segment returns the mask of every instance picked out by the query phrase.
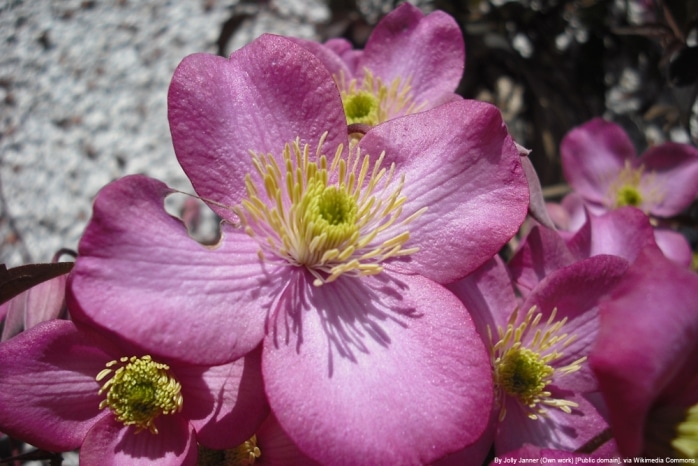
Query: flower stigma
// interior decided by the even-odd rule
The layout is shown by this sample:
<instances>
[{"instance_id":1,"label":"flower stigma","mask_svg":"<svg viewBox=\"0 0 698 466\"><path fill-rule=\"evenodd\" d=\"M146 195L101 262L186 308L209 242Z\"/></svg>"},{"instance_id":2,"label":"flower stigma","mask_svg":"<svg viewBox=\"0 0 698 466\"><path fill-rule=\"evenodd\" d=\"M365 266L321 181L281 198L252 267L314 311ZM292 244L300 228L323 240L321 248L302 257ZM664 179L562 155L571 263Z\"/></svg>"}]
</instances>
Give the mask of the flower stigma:
<instances>
[{"instance_id":1,"label":"flower stigma","mask_svg":"<svg viewBox=\"0 0 698 466\"><path fill-rule=\"evenodd\" d=\"M426 102L418 103L413 101L410 83L410 79L404 80L398 77L388 84L384 83L379 77L375 77L369 69L364 68L364 76L360 83L356 78L347 82L343 72L334 78L340 91L348 125L360 123L374 126L396 117L416 113L424 109Z\"/></svg>"},{"instance_id":2,"label":"flower stigma","mask_svg":"<svg viewBox=\"0 0 698 466\"><path fill-rule=\"evenodd\" d=\"M624 167L610 185L607 196L609 208L618 208L628 206L636 207L648 213L647 208L648 203L653 204L659 203L664 197L658 186L653 172L646 174L644 171L644 165L634 169L626 159Z\"/></svg>"},{"instance_id":3,"label":"flower stigma","mask_svg":"<svg viewBox=\"0 0 698 466\"><path fill-rule=\"evenodd\" d=\"M315 157L311 162L308 145L301 146L299 139L285 145L280 164L272 154L259 154L251 151L253 165L261 182L255 182L251 173L245 177L247 197L235 210L246 233L260 243L259 258L264 261L272 261L280 265L304 267L314 276L314 285L319 286L334 281L342 275L354 276L375 275L383 271L382 262L391 258L408 256L418 251L417 247L404 247L410 237L408 225L426 211L424 207L411 214L402 215L406 197L401 193L406 178L395 176L395 164L383 167L384 152L374 162L368 154L361 154L356 144L351 143L347 152L341 144L337 149L331 162L321 151L327 132L320 139Z\"/></svg>"},{"instance_id":4,"label":"flower stigma","mask_svg":"<svg viewBox=\"0 0 698 466\"><path fill-rule=\"evenodd\" d=\"M529 418L535 420L547 413L546 407L558 408L566 413L571 413L571 409L579 405L575 402L554 398L547 388L556 373L563 375L578 371L587 357L582 357L563 367L556 367L553 363L565 354L560 351L574 342L577 336L561 332L567 317L555 322L557 309L553 309L546 323L541 325L542 313L536 311L536 306L532 306L519 326L515 326L518 316L518 309L513 312L505 329L498 326L497 331L498 340L495 344L492 330L488 325L488 334L491 345L490 349L495 387L500 405L499 421L504 420L506 413L505 395L517 399L527 412ZM533 337L524 342L524 337L533 332Z\"/></svg>"},{"instance_id":5,"label":"flower stigma","mask_svg":"<svg viewBox=\"0 0 698 466\"><path fill-rule=\"evenodd\" d=\"M257 439L255 434L252 437L238 446L232 449L226 450L225 455L225 466L252 466L262 455L261 451L257 444Z\"/></svg>"},{"instance_id":6,"label":"flower stigma","mask_svg":"<svg viewBox=\"0 0 698 466\"><path fill-rule=\"evenodd\" d=\"M180 383L170 374L168 365L153 361L149 355L141 357L122 357L118 361L114 360L107 363L105 368L97 375L96 380L100 382L111 375L110 379L106 381L99 391L100 395L106 392L106 398L100 402L99 409L107 407L113 412L117 419L127 426L133 425L137 427L137 433L147 429L154 434L159 433L153 421L159 416L171 414L181 411L183 403Z\"/></svg>"}]
</instances>

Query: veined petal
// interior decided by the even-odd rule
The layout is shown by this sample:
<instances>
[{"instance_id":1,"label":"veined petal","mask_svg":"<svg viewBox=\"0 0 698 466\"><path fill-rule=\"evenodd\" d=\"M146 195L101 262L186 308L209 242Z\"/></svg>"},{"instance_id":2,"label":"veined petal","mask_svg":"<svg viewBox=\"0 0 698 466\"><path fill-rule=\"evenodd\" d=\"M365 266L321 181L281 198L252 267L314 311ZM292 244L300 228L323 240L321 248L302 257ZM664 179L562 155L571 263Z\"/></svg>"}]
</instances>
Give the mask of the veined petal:
<instances>
[{"instance_id":1,"label":"veined petal","mask_svg":"<svg viewBox=\"0 0 698 466\"><path fill-rule=\"evenodd\" d=\"M109 341L90 329L79 327L70 321L55 320L39 324L2 344L0 354L0 430L42 448L53 451L67 451L80 447L89 429L108 411L100 411L99 404L103 396L98 393L100 386L95 377L119 352Z\"/></svg>"},{"instance_id":2,"label":"veined petal","mask_svg":"<svg viewBox=\"0 0 698 466\"><path fill-rule=\"evenodd\" d=\"M429 108L442 99L444 93L453 93L460 82L465 64L465 49L462 33L455 20L445 12L437 11L426 16L416 7L408 3L404 3L388 14L377 24L365 46L363 57L359 61L359 72L364 66L388 83L396 78L409 79L414 101L418 103L427 102Z\"/></svg>"},{"instance_id":3,"label":"veined petal","mask_svg":"<svg viewBox=\"0 0 698 466\"><path fill-rule=\"evenodd\" d=\"M164 211L163 200L170 191L163 183L141 176L130 176L111 183L99 193L95 202L93 217L80 242L79 255L69 280L68 297L73 318L97 324L151 353L196 364L220 364L236 359L254 348L263 338L265 313L259 302L269 281L264 266L257 257L258 244L241 231L225 225L220 244L212 248L201 245L189 237L183 224Z\"/></svg>"},{"instance_id":4,"label":"veined petal","mask_svg":"<svg viewBox=\"0 0 698 466\"><path fill-rule=\"evenodd\" d=\"M575 191L588 201L598 204L603 204L607 192L611 184L623 167L626 160L632 160L636 154L634 147L624 130L616 124L597 118L570 131L562 140L560 148L563 172L566 179Z\"/></svg>"},{"instance_id":5,"label":"veined petal","mask_svg":"<svg viewBox=\"0 0 698 466\"><path fill-rule=\"evenodd\" d=\"M269 402L282 427L303 452L322 463L343 464L424 464L475 442L485 429L492 405L493 393L489 358L470 318L457 298L436 283L419 276L404 276L386 273L360 279L342 277L330 285L314 288L308 275L299 273L280 297L277 316L264 344L263 371Z\"/></svg>"},{"instance_id":6,"label":"veined petal","mask_svg":"<svg viewBox=\"0 0 698 466\"><path fill-rule=\"evenodd\" d=\"M161 418L155 421L159 434L154 434L147 430L137 433L135 427L126 427L111 416L105 416L89 432L80 451L80 464L87 466L118 466L122 465L137 466L195 466L197 457L197 451L194 433L193 429L182 416L174 416L165 420Z\"/></svg>"},{"instance_id":7,"label":"veined petal","mask_svg":"<svg viewBox=\"0 0 698 466\"><path fill-rule=\"evenodd\" d=\"M176 377L182 385L182 396L185 401L181 415L190 420L196 431L197 441L207 447L220 450L235 447L251 437L266 418L269 412L262 381L261 368L261 347L232 363L208 368L197 366L179 366L175 368Z\"/></svg>"},{"instance_id":8,"label":"veined petal","mask_svg":"<svg viewBox=\"0 0 698 466\"><path fill-rule=\"evenodd\" d=\"M460 101L443 105L428 111L396 119L380 125L367 133L360 142L362 150L370 154L379 154L385 150L385 165L395 163L395 179L406 178L402 192L407 199L402 210L407 216L425 207L427 211L409 224L410 238L407 247L419 247L419 252L411 255L409 261L397 265L402 269L421 274L440 283L449 283L464 277L490 258L517 232L527 213L529 194L518 151L502 122L499 110L489 104L472 101Z\"/></svg>"},{"instance_id":9,"label":"veined petal","mask_svg":"<svg viewBox=\"0 0 698 466\"><path fill-rule=\"evenodd\" d=\"M650 208L650 212L654 215L665 217L676 215L689 206L695 199L698 194L698 149L687 144L665 143L648 149L640 158L637 164L642 164L648 174L646 176L652 177L652 183L658 192L659 202Z\"/></svg>"},{"instance_id":10,"label":"veined petal","mask_svg":"<svg viewBox=\"0 0 698 466\"><path fill-rule=\"evenodd\" d=\"M319 60L302 47L283 37L270 35L265 35L233 53L229 59L207 54L195 54L185 58L175 71L168 93L168 114L175 152L179 161L198 194L205 198L230 206L237 204L245 195L245 176L254 171L249 152L280 154L285 144L300 138L301 144L310 143L314 148L323 133L330 131L325 141L333 148L347 141L346 120L339 92L332 77ZM224 218L231 218L231 212L212 206Z\"/></svg>"}]
</instances>

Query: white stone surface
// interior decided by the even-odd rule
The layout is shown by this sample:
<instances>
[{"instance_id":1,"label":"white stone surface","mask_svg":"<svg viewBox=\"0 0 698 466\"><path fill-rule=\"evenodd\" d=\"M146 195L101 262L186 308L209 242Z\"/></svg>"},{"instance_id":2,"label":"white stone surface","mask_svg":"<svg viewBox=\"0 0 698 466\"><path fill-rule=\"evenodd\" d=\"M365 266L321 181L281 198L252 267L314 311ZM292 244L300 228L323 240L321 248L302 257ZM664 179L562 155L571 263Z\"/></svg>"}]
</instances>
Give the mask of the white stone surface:
<instances>
[{"instance_id":1,"label":"white stone surface","mask_svg":"<svg viewBox=\"0 0 698 466\"><path fill-rule=\"evenodd\" d=\"M11 267L24 263L50 261L55 251L64 247L76 249L79 238L91 214L92 200L99 189L109 182L126 174L141 173L163 180L172 187L191 192L190 184L174 157L166 114L166 95L172 73L182 58L193 52L215 52L222 25L236 12L244 11L250 14L230 40L227 52L241 46L263 32L270 32L314 38L315 23L327 20L329 13L323 0L286 0L241 4L234 0L104 0L90 1L68 0L0 0L0 215L0 261Z\"/></svg>"}]
</instances>

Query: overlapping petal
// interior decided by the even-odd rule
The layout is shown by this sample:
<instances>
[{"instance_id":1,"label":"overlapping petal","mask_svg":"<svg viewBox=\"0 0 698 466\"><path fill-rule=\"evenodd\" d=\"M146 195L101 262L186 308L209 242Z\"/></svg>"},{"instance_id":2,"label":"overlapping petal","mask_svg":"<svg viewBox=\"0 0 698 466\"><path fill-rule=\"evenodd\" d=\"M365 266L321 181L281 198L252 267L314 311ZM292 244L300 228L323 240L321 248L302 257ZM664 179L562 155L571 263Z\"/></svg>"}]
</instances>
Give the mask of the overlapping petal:
<instances>
[{"instance_id":1,"label":"overlapping petal","mask_svg":"<svg viewBox=\"0 0 698 466\"><path fill-rule=\"evenodd\" d=\"M692 203L698 194L698 149L687 144L666 143L649 148L636 163L643 165L646 170L651 173L653 188L658 190L659 200L653 204L651 210L652 214L662 217L668 217L678 214Z\"/></svg>"},{"instance_id":2,"label":"overlapping petal","mask_svg":"<svg viewBox=\"0 0 698 466\"><path fill-rule=\"evenodd\" d=\"M404 175L405 181L403 192L407 199L402 209L406 216L426 206L428 211L409 225L410 235L409 245L419 247L419 252L411 256L409 262L399 266L442 283L458 280L474 270L491 257L514 235L525 218L528 206L529 193L518 152L502 121L499 111L493 105L472 101L461 101L447 104L425 112L396 119L375 127L362 138L360 145L362 151L376 156L385 150L385 164L395 163L396 179Z\"/></svg>"},{"instance_id":3,"label":"overlapping petal","mask_svg":"<svg viewBox=\"0 0 698 466\"><path fill-rule=\"evenodd\" d=\"M663 392L673 385L689 389L695 382L695 356L698 352L698 276L666 259L656 248L645 248L606 303L602 304L600 315L602 325L590 361L609 409L610 421L620 451L626 456L640 455L643 450L643 436L648 414L655 402L682 402L673 389L671 396L660 398ZM682 372L688 363L694 365L694 372ZM697 402L693 390L694 399L689 404Z\"/></svg>"},{"instance_id":4,"label":"overlapping petal","mask_svg":"<svg viewBox=\"0 0 698 466\"><path fill-rule=\"evenodd\" d=\"M79 244L79 255L69 281L69 298L73 317L97 324L153 354L160 354L197 364L221 364L238 358L254 348L263 338L265 313L259 302L271 280L257 256L258 244L241 231L224 224L222 242L214 248L204 246L191 239L182 223L168 214L163 207L164 197L171 192L163 183L141 176L130 176L111 183L99 193L95 202L93 216Z\"/></svg>"},{"instance_id":5,"label":"overlapping petal","mask_svg":"<svg viewBox=\"0 0 698 466\"><path fill-rule=\"evenodd\" d=\"M333 148L347 141L346 121L339 92L330 74L314 55L290 40L279 36L265 35L230 55L229 59L207 54L195 54L185 58L175 71L168 94L168 114L174 147L178 159L199 195L227 206L236 205L245 194L245 175L254 172L249 151L279 155L286 144L300 138L301 144L310 143L313 152L322 134L328 131L327 144ZM213 205L214 210L224 218L231 218L231 212Z\"/></svg>"},{"instance_id":6,"label":"overlapping petal","mask_svg":"<svg viewBox=\"0 0 698 466\"><path fill-rule=\"evenodd\" d=\"M304 452L324 464L423 464L475 442L485 428L492 404L492 383L488 357L474 327L461 303L444 288L422 277L387 274L361 280L341 278L330 286L313 288L310 280L299 273L281 295L274 330L265 340L263 363L265 385L270 404L282 427Z\"/></svg>"}]
</instances>

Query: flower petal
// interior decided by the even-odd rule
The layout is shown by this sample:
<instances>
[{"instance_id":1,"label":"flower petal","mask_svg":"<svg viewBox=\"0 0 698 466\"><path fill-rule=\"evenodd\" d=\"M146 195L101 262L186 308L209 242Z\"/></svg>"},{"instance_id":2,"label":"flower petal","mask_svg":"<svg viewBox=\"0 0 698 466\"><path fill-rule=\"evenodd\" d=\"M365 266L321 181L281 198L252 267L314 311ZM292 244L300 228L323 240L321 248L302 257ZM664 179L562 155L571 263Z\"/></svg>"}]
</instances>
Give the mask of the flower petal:
<instances>
[{"instance_id":1,"label":"flower petal","mask_svg":"<svg viewBox=\"0 0 698 466\"><path fill-rule=\"evenodd\" d=\"M600 118L596 118L570 131L562 140L560 149L564 176L575 191L588 201L598 204L602 204L611 183L623 167L626 160L632 161L636 154L634 146L623 129L615 123L608 122Z\"/></svg>"},{"instance_id":2,"label":"flower petal","mask_svg":"<svg viewBox=\"0 0 698 466\"><path fill-rule=\"evenodd\" d=\"M192 366L179 366L175 368L177 378L181 384L184 403L182 415L189 420L196 430L197 441L207 447L220 450L235 447L251 437L266 418L269 412L262 381L261 368L261 347L232 363L208 368Z\"/></svg>"},{"instance_id":3,"label":"flower petal","mask_svg":"<svg viewBox=\"0 0 698 466\"><path fill-rule=\"evenodd\" d=\"M684 235L670 228L658 227L654 229L654 238L657 245L666 257L679 264L687 267L691 266L693 258L691 247Z\"/></svg>"},{"instance_id":4,"label":"flower petal","mask_svg":"<svg viewBox=\"0 0 698 466\"><path fill-rule=\"evenodd\" d=\"M258 301L268 283L264 268L257 256L258 244L241 231L225 225L223 237L219 245L213 248L203 246L189 237L183 224L164 211L163 200L170 190L159 181L136 175L113 182L99 193L95 202L93 217L80 242L79 255L69 281L68 298L73 318L95 323L117 334L148 352L197 364L221 364L238 358L257 346L263 337L265 313Z\"/></svg>"},{"instance_id":5,"label":"flower petal","mask_svg":"<svg viewBox=\"0 0 698 466\"><path fill-rule=\"evenodd\" d=\"M690 361L694 364L698 338L698 276L665 258L657 248L646 248L638 257L610 298L600 308L601 329L589 361L597 377L609 410L610 420L619 449L626 457L642 454L645 422L650 408L667 386L678 383L685 387L695 372L682 373L680 368ZM674 395L669 400L678 398Z\"/></svg>"},{"instance_id":6,"label":"flower petal","mask_svg":"<svg viewBox=\"0 0 698 466\"><path fill-rule=\"evenodd\" d=\"M359 72L364 66L387 83L399 77L403 82L408 79L412 88L413 97L417 103L427 102L427 108L432 108L443 100L445 94L452 94L460 82L465 64L465 49L462 33L455 20L445 12L437 11L426 16L416 7L408 3L404 3L388 14L377 24L365 46L363 57L359 61Z\"/></svg>"},{"instance_id":7,"label":"flower petal","mask_svg":"<svg viewBox=\"0 0 698 466\"><path fill-rule=\"evenodd\" d=\"M486 427L492 405L493 391L489 358L471 320L460 302L444 288L420 276L381 275L360 280L342 277L334 283L315 288L310 285L312 279L299 271L281 297L275 326L265 340L263 356L263 374L270 404L282 427L302 451L321 463L342 464L424 464L475 442Z\"/></svg>"},{"instance_id":8,"label":"flower petal","mask_svg":"<svg viewBox=\"0 0 698 466\"><path fill-rule=\"evenodd\" d=\"M656 216L665 217L676 215L689 206L695 199L698 193L698 150L688 144L666 143L648 149L640 158L639 162L644 166L653 186L660 190L661 200L651 207L651 213Z\"/></svg>"},{"instance_id":9,"label":"flower petal","mask_svg":"<svg viewBox=\"0 0 698 466\"><path fill-rule=\"evenodd\" d=\"M147 430L136 433L135 426L127 427L115 420L113 416L106 416L91 429L80 451L80 464L87 466L117 466L121 465L138 466L195 466L197 458L197 451L193 428L180 416L162 416L154 421L158 430L158 434L153 434Z\"/></svg>"},{"instance_id":10,"label":"flower petal","mask_svg":"<svg viewBox=\"0 0 698 466\"><path fill-rule=\"evenodd\" d=\"M237 204L245 194L245 176L254 171L249 152L280 154L285 144L300 138L301 144L309 143L314 149L323 133L329 131L326 144L333 149L347 141L346 120L339 92L332 77L320 61L302 47L281 36L264 35L231 55L229 60L209 54L195 54L185 58L175 71L168 93L168 114L174 147L179 161L198 194L205 198L230 206ZM231 212L214 206L214 210L224 218L231 218Z\"/></svg>"},{"instance_id":11,"label":"flower petal","mask_svg":"<svg viewBox=\"0 0 698 466\"><path fill-rule=\"evenodd\" d=\"M396 266L408 271L420 274L440 283L449 283L464 277L490 258L517 232L527 213L529 194L518 151L503 123L499 110L489 104L472 101L458 101L428 111L396 119L380 125L368 132L359 143L363 151L375 156L385 151L385 165L395 164L395 178L406 177L403 192L407 199L403 207L404 215L409 215L424 207L429 209L409 225L410 240L406 245L420 247L419 252L411 255L408 262Z\"/></svg>"},{"instance_id":12,"label":"flower petal","mask_svg":"<svg viewBox=\"0 0 698 466\"><path fill-rule=\"evenodd\" d=\"M70 321L55 320L37 325L2 344L0 354L0 430L42 448L53 451L67 451L79 447L88 431L105 414L98 408L103 396L98 394L100 386L94 377L120 352L110 342L92 330L77 326Z\"/></svg>"}]
</instances>

